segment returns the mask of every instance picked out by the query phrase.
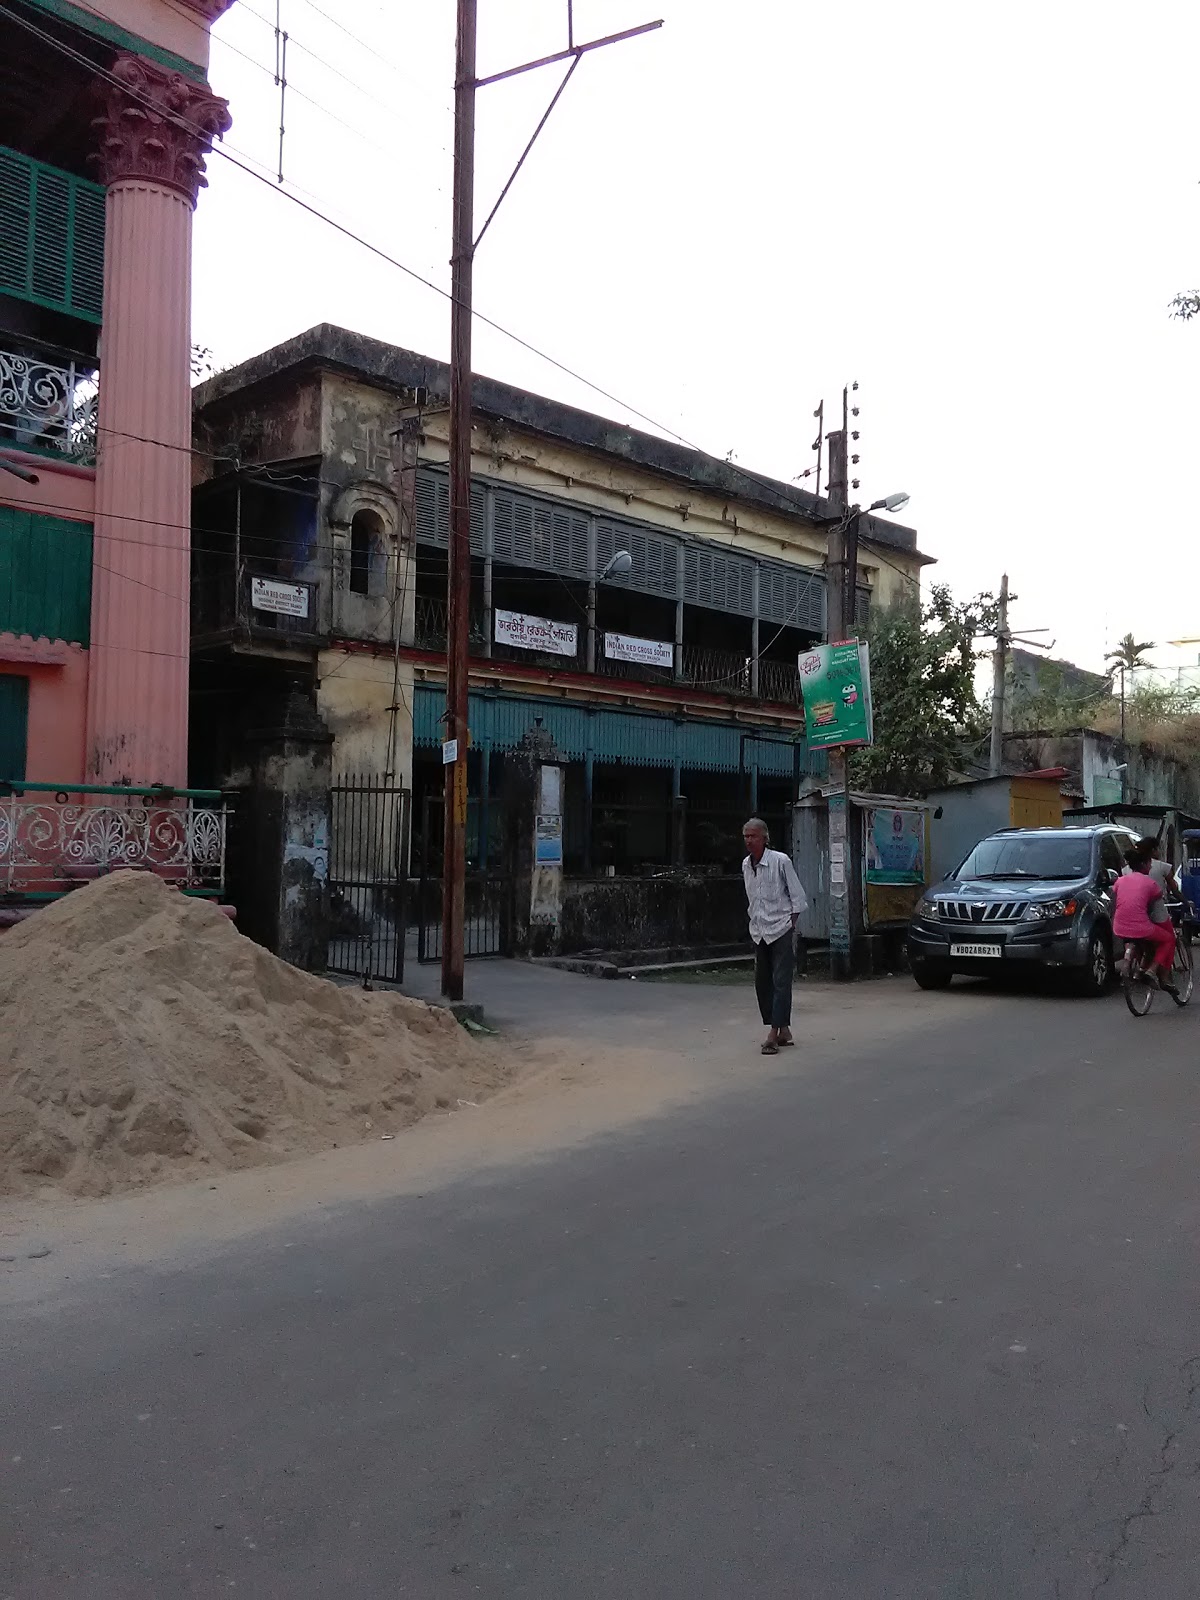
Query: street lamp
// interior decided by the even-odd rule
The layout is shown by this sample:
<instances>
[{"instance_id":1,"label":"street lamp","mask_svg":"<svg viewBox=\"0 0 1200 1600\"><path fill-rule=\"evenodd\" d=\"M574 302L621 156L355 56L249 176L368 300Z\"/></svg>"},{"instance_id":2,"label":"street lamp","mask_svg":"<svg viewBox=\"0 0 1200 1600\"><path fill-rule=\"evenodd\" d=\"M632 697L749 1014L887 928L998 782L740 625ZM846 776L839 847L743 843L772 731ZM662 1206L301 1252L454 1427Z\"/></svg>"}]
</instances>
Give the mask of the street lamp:
<instances>
[{"instance_id":1,"label":"street lamp","mask_svg":"<svg viewBox=\"0 0 1200 1600\"><path fill-rule=\"evenodd\" d=\"M599 575L598 581L603 582L612 579L624 579L630 575L632 568L632 556L626 549L615 551Z\"/></svg>"},{"instance_id":2,"label":"street lamp","mask_svg":"<svg viewBox=\"0 0 1200 1600\"><path fill-rule=\"evenodd\" d=\"M867 508L869 512L883 510L890 513L898 511L908 504L911 497L907 492L897 492L875 501Z\"/></svg>"}]
</instances>

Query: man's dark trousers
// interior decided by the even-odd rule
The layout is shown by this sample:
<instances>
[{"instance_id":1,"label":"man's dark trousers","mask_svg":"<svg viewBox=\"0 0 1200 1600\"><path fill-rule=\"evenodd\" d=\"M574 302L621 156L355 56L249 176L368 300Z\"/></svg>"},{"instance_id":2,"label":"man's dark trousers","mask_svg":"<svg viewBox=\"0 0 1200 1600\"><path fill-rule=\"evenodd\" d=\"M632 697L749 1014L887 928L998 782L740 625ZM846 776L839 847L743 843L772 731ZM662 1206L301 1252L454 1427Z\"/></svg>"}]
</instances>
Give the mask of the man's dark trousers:
<instances>
[{"instance_id":1,"label":"man's dark trousers","mask_svg":"<svg viewBox=\"0 0 1200 1600\"><path fill-rule=\"evenodd\" d=\"M773 942L762 941L756 945L755 985L762 1022L770 1028L779 1029L789 1027L791 1022L792 988L794 965L794 935L791 929Z\"/></svg>"}]
</instances>

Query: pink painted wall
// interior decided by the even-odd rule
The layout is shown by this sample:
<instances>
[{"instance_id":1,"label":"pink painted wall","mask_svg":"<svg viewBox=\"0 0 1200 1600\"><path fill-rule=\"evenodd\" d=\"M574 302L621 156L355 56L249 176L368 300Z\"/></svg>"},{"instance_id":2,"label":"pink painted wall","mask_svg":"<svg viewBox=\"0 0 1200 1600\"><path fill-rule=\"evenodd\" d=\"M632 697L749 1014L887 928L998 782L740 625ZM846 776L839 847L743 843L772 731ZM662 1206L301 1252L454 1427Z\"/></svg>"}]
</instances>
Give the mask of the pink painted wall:
<instances>
[{"instance_id":1,"label":"pink painted wall","mask_svg":"<svg viewBox=\"0 0 1200 1600\"><path fill-rule=\"evenodd\" d=\"M61 467L41 456L6 449L0 451L0 456L19 463L38 474L39 482L35 485L28 485L9 473L0 474L0 504L77 521L93 522L95 510L95 471L91 468L74 467L65 464Z\"/></svg>"},{"instance_id":2,"label":"pink painted wall","mask_svg":"<svg viewBox=\"0 0 1200 1600\"><path fill-rule=\"evenodd\" d=\"M27 780L60 783L85 781L85 740L88 676L88 652L77 646L64 646L56 653L61 657L56 665L23 659L11 659L23 649L28 652L29 641L16 641L12 635L0 635L0 674L14 673L29 680Z\"/></svg>"}]
</instances>

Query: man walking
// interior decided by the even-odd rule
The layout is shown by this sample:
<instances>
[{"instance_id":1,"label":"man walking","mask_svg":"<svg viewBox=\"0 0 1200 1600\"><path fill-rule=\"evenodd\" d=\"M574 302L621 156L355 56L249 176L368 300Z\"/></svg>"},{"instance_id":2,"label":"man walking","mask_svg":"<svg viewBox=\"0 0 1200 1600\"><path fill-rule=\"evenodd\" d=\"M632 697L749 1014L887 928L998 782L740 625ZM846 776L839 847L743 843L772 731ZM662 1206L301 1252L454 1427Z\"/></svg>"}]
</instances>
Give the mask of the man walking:
<instances>
[{"instance_id":1,"label":"man walking","mask_svg":"<svg viewBox=\"0 0 1200 1600\"><path fill-rule=\"evenodd\" d=\"M769 848L768 826L759 818L750 818L743 827L743 837L748 853L742 865L748 904L750 934L756 953L755 976L756 992L762 1020L769 1030L761 1049L764 1055L776 1055L779 1049L795 1044L790 1030L795 927L808 902L789 856Z\"/></svg>"}]
</instances>

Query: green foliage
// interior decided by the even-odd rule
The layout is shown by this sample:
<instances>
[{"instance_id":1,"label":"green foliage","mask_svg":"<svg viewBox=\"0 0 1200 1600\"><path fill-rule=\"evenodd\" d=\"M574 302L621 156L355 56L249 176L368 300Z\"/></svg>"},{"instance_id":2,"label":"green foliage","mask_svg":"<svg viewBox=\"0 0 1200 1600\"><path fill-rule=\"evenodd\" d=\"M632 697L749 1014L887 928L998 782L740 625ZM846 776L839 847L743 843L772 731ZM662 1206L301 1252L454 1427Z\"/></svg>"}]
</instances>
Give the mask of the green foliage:
<instances>
[{"instance_id":1,"label":"green foliage","mask_svg":"<svg viewBox=\"0 0 1200 1600\"><path fill-rule=\"evenodd\" d=\"M975 693L976 638L993 633L999 622L996 597L984 593L965 603L956 603L947 585L935 585L924 607L914 600L874 614L869 625L875 745L853 754L851 770L855 785L881 794L920 795L947 782L968 747L976 748L986 733L986 713Z\"/></svg>"},{"instance_id":2,"label":"green foliage","mask_svg":"<svg viewBox=\"0 0 1200 1600\"><path fill-rule=\"evenodd\" d=\"M1009 660L1006 727L1019 732L1037 731L1055 733L1090 725L1101 708L1111 697L1107 680L1103 680L1090 687L1082 686L1080 680L1088 676L1074 671L1069 663L1046 659L1037 662L1035 675L1019 676Z\"/></svg>"}]
</instances>

